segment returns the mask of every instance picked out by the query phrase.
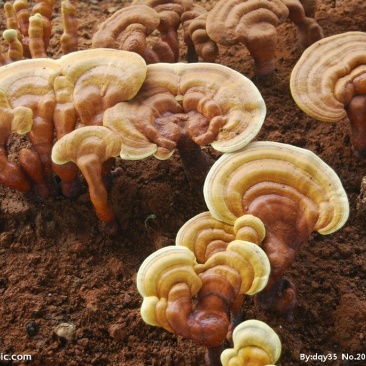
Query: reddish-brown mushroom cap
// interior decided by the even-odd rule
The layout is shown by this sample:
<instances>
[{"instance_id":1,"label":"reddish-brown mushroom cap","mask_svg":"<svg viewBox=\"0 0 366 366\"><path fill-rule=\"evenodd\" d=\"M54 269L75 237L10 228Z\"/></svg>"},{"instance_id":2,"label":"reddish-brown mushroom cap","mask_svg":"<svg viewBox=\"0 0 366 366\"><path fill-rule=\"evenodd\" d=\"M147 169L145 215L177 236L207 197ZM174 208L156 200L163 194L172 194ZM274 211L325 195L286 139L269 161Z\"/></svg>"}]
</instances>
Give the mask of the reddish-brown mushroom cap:
<instances>
[{"instance_id":1,"label":"reddish-brown mushroom cap","mask_svg":"<svg viewBox=\"0 0 366 366\"><path fill-rule=\"evenodd\" d=\"M175 64L161 64L148 65L147 76L142 87L133 100L114 107L106 112L103 124L119 132L124 142L122 149L122 158L124 158L124 149L133 148L133 138L139 139L135 143L149 139L151 147L145 146L151 153L158 146L155 156L162 159L168 158L176 147L181 136L186 133L197 145L204 146L210 144L218 151L227 152L234 151L243 147L257 135L263 123L266 111L263 99L255 85L247 78L241 74L223 65L206 63L192 64L179 63ZM136 134L132 136L130 123L126 125L124 121L131 115L129 109L137 116L144 116L140 120L134 121ZM145 137L141 141L141 132ZM118 113L121 117L118 122ZM126 112L127 118L123 117Z\"/></svg>"},{"instance_id":2,"label":"reddish-brown mushroom cap","mask_svg":"<svg viewBox=\"0 0 366 366\"><path fill-rule=\"evenodd\" d=\"M283 293L287 300L282 301L283 307L280 311L291 320L296 299L293 285L282 277L287 269L293 262L301 244L315 231L324 235L332 233L342 227L348 219L349 207L347 195L339 178L333 170L311 151L285 144L265 141L252 143L240 151L224 155L217 160L208 173L204 187L204 194L207 205L212 215L217 219L233 225L237 218L249 213L261 219L266 229L266 236L262 245L271 262L271 276L266 289L267 299L272 295L271 306L279 306L278 295ZM263 299L265 295L263 293L258 296Z\"/></svg>"},{"instance_id":3,"label":"reddish-brown mushroom cap","mask_svg":"<svg viewBox=\"0 0 366 366\"><path fill-rule=\"evenodd\" d=\"M145 79L146 73L146 64L142 57L135 53L126 51L102 48L93 49L75 52L62 56L59 61L61 66L61 74L67 77L74 84L73 95L74 106L83 124L88 125L101 125L104 111L118 103L128 100L134 97Z\"/></svg>"},{"instance_id":4,"label":"reddish-brown mushroom cap","mask_svg":"<svg viewBox=\"0 0 366 366\"><path fill-rule=\"evenodd\" d=\"M93 35L92 42L92 48L113 48L136 52L142 56L144 55L146 47L146 37L155 30L156 30L160 22L160 18L157 12L152 8L146 5L131 5L115 11L112 16L98 26L97 32Z\"/></svg>"}]
</instances>

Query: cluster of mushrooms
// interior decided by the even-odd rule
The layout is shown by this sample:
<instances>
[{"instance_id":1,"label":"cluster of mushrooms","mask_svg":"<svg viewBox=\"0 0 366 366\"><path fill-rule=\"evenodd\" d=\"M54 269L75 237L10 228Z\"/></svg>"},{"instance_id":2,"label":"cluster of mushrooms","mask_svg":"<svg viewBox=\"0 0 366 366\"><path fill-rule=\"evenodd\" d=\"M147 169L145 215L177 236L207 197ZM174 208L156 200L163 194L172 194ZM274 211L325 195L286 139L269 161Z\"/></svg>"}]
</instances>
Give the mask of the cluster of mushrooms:
<instances>
[{"instance_id":1,"label":"cluster of mushrooms","mask_svg":"<svg viewBox=\"0 0 366 366\"><path fill-rule=\"evenodd\" d=\"M295 102L305 113L321 121L334 122L348 116L352 127L352 143L359 156L366 157L366 130L364 126L366 82L365 32L350 32L325 38L314 17L316 1L280 0L221 0L209 11L190 0L135 0L102 23L92 38L92 49L77 51L77 1L63 0L61 6L64 31L60 41L64 55L56 61L46 57L54 1L38 1L30 12L27 0L17 0L5 4L7 28L3 35L9 49L0 53L0 140L0 183L24 193L29 198L44 199L50 195L78 196L81 192L80 171L87 184L96 213L113 235L119 231L108 198L107 182L115 158L138 160L153 156L158 159L167 159L177 150L188 179L193 189L202 189L208 210L187 221L177 233L175 246L165 247L151 254L142 264L137 275L137 288L143 298L141 314L146 323L163 328L207 347L206 365L272 365L280 358L281 340L269 326L257 320L242 321L242 309L245 296L254 296L261 309L275 310L289 320L293 318L296 302L295 285L284 277L301 245L314 231L326 235L340 229L348 219L349 207L347 195L337 174L311 151L287 144L254 140L265 121L266 111L264 100L253 82L231 68L215 63L220 45L229 46L238 43L245 45L254 59L257 76L267 76L274 72L276 48L276 26L288 18L296 25L301 43L306 49L291 73L290 88ZM18 152L17 163L9 158L9 144L14 133L27 135L27 144ZM201 147L207 144L223 154L211 166ZM178 31L181 25L187 47L187 62L180 62ZM234 347L224 350L227 341Z\"/></svg>"}]
</instances>

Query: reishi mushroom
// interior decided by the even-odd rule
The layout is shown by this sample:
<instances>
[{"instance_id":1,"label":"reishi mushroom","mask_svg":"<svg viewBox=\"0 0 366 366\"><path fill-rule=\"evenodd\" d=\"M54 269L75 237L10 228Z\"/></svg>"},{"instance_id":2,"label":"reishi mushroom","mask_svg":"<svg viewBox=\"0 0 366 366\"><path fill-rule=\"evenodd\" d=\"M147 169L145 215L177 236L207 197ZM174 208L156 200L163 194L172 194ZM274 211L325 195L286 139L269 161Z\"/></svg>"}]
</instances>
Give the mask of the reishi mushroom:
<instances>
[{"instance_id":1,"label":"reishi mushroom","mask_svg":"<svg viewBox=\"0 0 366 366\"><path fill-rule=\"evenodd\" d=\"M257 296L261 307L279 311L291 321L296 303L295 289L292 283L283 277L287 269L292 264L301 245L314 230L323 235L331 234L342 227L348 218L349 212L348 198L340 180L334 171L324 162L310 151L286 144L264 141L252 143L240 151L222 155L214 164L207 175L204 187L204 195L206 203L213 217L228 224L234 225L235 221L245 214L251 214L261 220L265 225L266 233L262 246L271 263L271 274L266 289Z\"/></svg>"},{"instance_id":2,"label":"reishi mushroom","mask_svg":"<svg viewBox=\"0 0 366 366\"><path fill-rule=\"evenodd\" d=\"M170 63L174 62L178 62L179 56L179 50L178 29L181 24L181 16L184 12L191 8L193 4L193 0L134 0L130 5L147 5L156 11L159 15L160 21L157 29L160 33L160 40L155 43L152 48L157 55L160 62L166 62Z\"/></svg>"},{"instance_id":3,"label":"reishi mushroom","mask_svg":"<svg viewBox=\"0 0 366 366\"><path fill-rule=\"evenodd\" d=\"M112 16L108 18L98 26L97 32L92 36L92 48L114 48L139 53L148 63L159 62L158 56L148 47L146 38L157 28L160 22L159 14L152 8L146 5L131 5L115 11Z\"/></svg>"},{"instance_id":4,"label":"reishi mushroom","mask_svg":"<svg viewBox=\"0 0 366 366\"><path fill-rule=\"evenodd\" d=\"M116 233L118 229L115 221L113 212L109 204L107 191L103 179L110 168L110 159L119 155L121 148L121 140L119 136L103 126L85 126L77 129L67 134L55 143L52 150L52 159L55 164L64 164L71 161L76 164L81 171L88 185L89 189L90 198L94 206L96 213L100 220L104 222L112 235Z\"/></svg>"},{"instance_id":5,"label":"reishi mushroom","mask_svg":"<svg viewBox=\"0 0 366 366\"><path fill-rule=\"evenodd\" d=\"M61 75L65 76L73 85L73 102L78 116L84 125L102 125L103 114L105 110L120 102L128 100L134 97L144 81L146 76L146 64L142 57L135 53L126 51L112 49L98 48L69 53L61 57L60 61L61 67Z\"/></svg>"},{"instance_id":6,"label":"reishi mushroom","mask_svg":"<svg viewBox=\"0 0 366 366\"><path fill-rule=\"evenodd\" d=\"M6 146L7 140L12 133L24 134L30 132L33 122L32 116L33 116L32 110L28 107L18 106L13 109L9 104L6 94L3 90L0 89L0 182L5 185L13 189L15 189L21 192L28 192L31 188L31 183L29 179L16 163L9 161Z\"/></svg>"},{"instance_id":7,"label":"reishi mushroom","mask_svg":"<svg viewBox=\"0 0 366 366\"><path fill-rule=\"evenodd\" d=\"M191 250L195 255L198 263L204 264L214 253L225 251L230 243L235 240L241 240L259 245L265 239L265 228L263 222L258 218L249 214L244 215L235 220L234 225L230 225L213 217L209 211L199 214L187 221L179 230L176 236L176 246L184 246ZM242 306L244 298L243 294L237 297L236 303L232 305L231 312L231 320L234 327L242 321Z\"/></svg>"},{"instance_id":8,"label":"reishi mushroom","mask_svg":"<svg viewBox=\"0 0 366 366\"><path fill-rule=\"evenodd\" d=\"M217 44L207 35L206 24L208 12L205 8L197 4L193 4L192 8L184 12L181 17L181 21L183 29L184 41L187 46L187 62L197 62L199 57L201 57L203 61L210 62L214 62L218 56L219 50Z\"/></svg>"},{"instance_id":9,"label":"reishi mushroom","mask_svg":"<svg viewBox=\"0 0 366 366\"><path fill-rule=\"evenodd\" d=\"M365 54L366 38L366 33L356 31L338 34L325 38L306 49L296 64L291 74L290 85L292 96L297 105L308 115L320 121L327 122L336 122L348 117L351 127L351 141L357 155L361 158L366 158L366 96L366 58Z\"/></svg>"},{"instance_id":10,"label":"reishi mushroom","mask_svg":"<svg viewBox=\"0 0 366 366\"><path fill-rule=\"evenodd\" d=\"M237 296L244 293L253 294L261 290L266 284L270 270L268 259L264 252L255 244L239 240L234 240L227 246L226 251L215 253L203 264L197 264L194 254L188 249L182 246L173 246L165 247L148 256L140 267L137 276L136 282L138 291L143 297L143 302L141 308L141 316L146 323L156 326L160 326L171 332L192 340L207 347L207 365L216 365L219 352L223 350L223 345L230 328L230 309Z\"/></svg>"},{"instance_id":11,"label":"reishi mushroom","mask_svg":"<svg viewBox=\"0 0 366 366\"><path fill-rule=\"evenodd\" d=\"M282 347L280 338L272 328L262 321L252 319L243 322L236 327L233 332L233 339L234 347L223 351L220 358L223 366L274 366L280 357Z\"/></svg>"},{"instance_id":12,"label":"reishi mushroom","mask_svg":"<svg viewBox=\"0 0 366 366\"><path fill-rule=\"evenodd\" d=\"M207 157L202 151L200 147L211 144L214 149L223 152L234 151L243 147L257 135L264 121L266 109L262 96L252 82L241 74L223 65L202 62L193 64L180 63L172 64L163 63L148 65L146 78L140 90L131 101L117 104L105 111L103 124L121 135L123 143L121 155L122 159L134 159L153 154L157 159L168 159L176 148L179 152L187 177L193 186L201 186L210 166Z\"/></svg>"},{"instance_id":13,"label":"reishi mushroom","mask_svg":"<svg viewBox=\"0 0 366 366\"><path fill-rule=\"evenodd\" d=\"M276 58L277 40L277 32L276 27L289 17L297 27L298 32L302 46L306 47L324 36L320 27L314 19L306 17L304 9L301 3L297 0L264 0L260 1L252 0L219 0L210 11L207 17L207 32L210 38L217 43L226 46L230 46L236 44L244 44L249 51L255 62L256 73L258 77L265 77L272 74L274 70Z\"/></svg>"},{"instance_id":14,"label":"reishi mushroom","mask_svg":"<svg viewBox=\"0 0 366 366\"><path fill-rule=\"evenodd\" d=\"M0 67L0 89L5 93L10 107L15 110L17 108L28 108L31 112L33 121L32 128L27 134L32 144L32 149L26 148L21 149L19 155L19 162L22 168L33 182L33 192L28 193L35 194L34 198L43 198L51 194L55 194L57 190L52 171L52 164L50 156L53 142L53 112L55 105L55 96L53 88L53 82L60 69L59 64L54 60L42 58L38 59L22 60Z\"/></svg>"}]
</instances>

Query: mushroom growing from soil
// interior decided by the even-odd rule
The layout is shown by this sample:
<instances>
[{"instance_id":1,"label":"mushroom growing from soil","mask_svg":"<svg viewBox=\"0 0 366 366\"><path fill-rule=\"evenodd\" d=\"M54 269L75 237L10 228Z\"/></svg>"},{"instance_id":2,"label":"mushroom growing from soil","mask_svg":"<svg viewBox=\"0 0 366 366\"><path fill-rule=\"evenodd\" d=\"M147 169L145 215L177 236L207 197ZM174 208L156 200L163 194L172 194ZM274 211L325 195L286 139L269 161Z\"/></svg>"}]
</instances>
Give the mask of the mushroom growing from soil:
<instances>
[{"instance_id":1,"label":"mushroom growing from soil","mask_svg":"<svg viewBox=\"0 0 366 366\"><path fill-rule=\"evenodd\" d=\"M115 222L113 212L108 202L108 194L103 179L110 168L110 159L119 155L121 147L121 140L119 136L103 126L88 126L79 128L67 134L55 143L52 150L52 159L55 164L64 164L71 161L76 164L81 171L88 185L89 189L90 198L94 206L97 216L105 223L111 234L117 233L117 226Z\"/></svg>"},{"instance_id":2,"label":"mushroom growing from soil","mask_svg":"<svg viewBox=\"0 0 366 366\"><path fill-rule=\"evenodd\" d=\"M296 64L291 74L290 85L292 96L298 106L308 115L320 121L327 122L336 122L348 117L351 127L351 140L357 155L361 158L366 158L366 58L365 54L366 40L366 32L347 32L325 38L306 49Z\"/></svg>"},{"instance_id":3,"label":"mushroom growing from soil","mask_svg":"<svg viewBox=\"0 0 366 366\"><path fill-rule=\"evenodd\" d=\"M61 57L59 61L61 66L61 70L54 83L55 94L57 102L53 116L57 139L74 130L78 117L82 125L101 125L104 111L117 103L128 100L135 96L146 76L146 64L142 57L135 53L121 50L97 48L70 53ZM61 166L54 165L54 170L56 174L63 178L62 183L63 194L67 196L77 196L80 189L77 182L77 171L71 162Z\"/></svg>"},{"instance_id":4,"label":"mushroom growing from soil","mask_svg":"<svg viewBox=\"0 0 366 366\"><path fill-rule=\"evenodd\" d=\"M247 214L240 217L235 221L234 225L230 225L213 217L209 211L199 214L187 221L179 230L176 237L176 246L185 246L195 254L197 262L203 264L215 253L225 251L230 243L235 240L241 240L260 245L265 237L265 227L261 220L253 215ZM242 321L242 308L244 293L242 296L238 296L236 302L232 305L231 312L231 316L232 326L234 327Z\"/></svg>"},{"instance_id":5,"label":"mushroom growing from soil","mask_svg":"<svg viewBox=\"0 0 366 366\"><path fill-rule=\"evenodd\" d=\"M123 159L139 159L153 154L158 159L168 159L177 148L188 179L192 185L201 187L210 165L207 157L200 148L211 144L214 149L223 152L230 152L242 148L256 136L264 121L266 110L262 96L253 83L243 75L223 65L202 62L194 64L183 63L167 64L163 63L148 65L147 77L138 93L131 101L117 104L105 112L103 124L121 135L123 143L121 155Z\"/></svg>"},{"instance_id":6,"label":"mushroom growing from soil","mask_svg":"<svg viewBox=\"0 0 366 366\"><path fill-rule=\"evenodd\" d=\"M272 74L274 70L276 58L277 40L277 32L276 27L288 18L296 25L301 45L305 47L322 38L323 36L321 28L314 19L306 17L304 9L299 0L264 0L260 1L254 0L219 0L207 16L207 32L210 38L220 45L229 46L237 44L243 44L248 50L253 58L255 63L256 73L258 77L265 77Z\"/></svg>"},{"instance_id":7,"label":"mushroom growing from soil","mask_svg":"<svg viewBox=\"0 0 366 366\"><path fill-rule=\"evenodd\" d=\"M0 67L0 90L5 93L9 107L15 111L16 109L28 110L27 117L31 116L33 121L32 128L27 134L32 144L32 149L26 148L22 148L19 153L19 161L20 165L32 181L32 187L33 191L28 193L33 194L35 198L44 198L50 194L55 194L57 190L52 171L52 164L50 156L53 142L53 112L55 104L55 96L53 88L53 83L60 69L59 65L55 60L43 59L22 60Z\"/></svg>"},{"instance_id":8,"label":"mushroom growing from soil","mask_svg":"<svg viewBox=\"0 0 366 366\"><path fill-rule=\"evenodd\" d=\"M234 329L233 338L234 348L229 348L223 351L221 355L221 362L223 366L273 366L278 360L280 358L282 345L279 337L273 329L265 323L258 320L252 319L243 322Z\"/></svg>"},{"instance_id":9,"label":"mushroom growing from soil","mask_svg":"<svg viewBox=\"0 0 366 366\"><path fill-rule=\"evenodd\" d=\"M246 214L251 214L261 220L265 225L266 233L262 246L271 263L271 274L266 288L257 298L262 308L278 311L292 321L296 300L294 285L283 277L286 271L293 263L302 243L315 231L324 235L330 234L341 228L348 219L349 207L347 195L337 174L324 162L311 151L286 144L264 141L252 143L240 151L223 155L214 163L207 176L204 187L204 195L206 203L213 217L233 226L238 218Z\"/></svg>"},{"instance_id":10,"label":"mushroom growing from soil","mask_svg":"<svg viewBox=\"0 0 366 366\"><path fill-rule=\"evenodd\" d=\"M216 253L209 258L204 264L197 264L194 254L188 249L182 246L171 246L163 248L148 256L139 268L136 281L138 290L144 299L141 308L141 315L144 321L151 325L162 327L171 332L194 341L207 347L206 365L217 365L220 353L223 349L225 340L230 329L230 309L238 295L258 293L266 285L270 269L268 259L264 252L255 244L239 240L233 240L227 247L225 251Z\"/></svg>"}]
</instances>

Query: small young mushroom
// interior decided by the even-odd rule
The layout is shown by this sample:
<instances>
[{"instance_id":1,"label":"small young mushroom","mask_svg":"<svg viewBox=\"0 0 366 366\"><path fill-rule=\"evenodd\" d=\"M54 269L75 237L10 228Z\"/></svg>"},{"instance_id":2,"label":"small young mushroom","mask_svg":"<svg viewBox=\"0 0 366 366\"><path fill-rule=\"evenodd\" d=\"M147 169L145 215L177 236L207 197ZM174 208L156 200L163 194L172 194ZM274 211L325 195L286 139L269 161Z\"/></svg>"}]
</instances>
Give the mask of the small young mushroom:
<instances>
[{"instance_id":1,"label":"small young mushroom","mask_svg":"<svg viewBox=\"0 0 366 366\"><path fill-rule=\"evenodd\" d=\"M7 55L3 57L3 61L0 62L0 65L4 65L15 61L21 60L23 57L23 46L21 42L19 41L17 31L13 29L8 29L3 32L3 37L5 41L8 45L8 50Z\"/></svg>"},{"instance_id":2,"label":"small young mushroom","mask_svg":"<svg viewBox=\"0 0 366 366\"><path fill-rule=\"evenodd\" d=\"M121 140L119 136L103 126L85 126L77 129L67 134L55 143L52 150L52 159L55 164L64 164L71 161L76 164L81 171L88 185L89 189L90 198L95 208L96 213L99 219L103 221L112 235L117 232L117 225L116 225L113 212L108 202L108 194L103 179L106 173L105 165L109 167L108 160L119 155L121 148ZM64 172L60 171L61 175Z\"/></svg>"},{"instance_id":3,"label":"small young mushroom","mask_svg":"<svg viewBox=\"0 0 366 366\"><path fill-rule=\"evenodd\" d=\"M47 58L45 41L44 40L44 19L41 14L38 13L29 17L29 47L30 53L32 58Z\"/></svg>"},{"instance_id":4,"label":"small young mushroom","mask_svg":"<svg viewBox=\"0 0 366 366\"><path fill-rule=\"evenodd\" d=\"M297 0L264 0L260 1L252 0L219 0L207 16L207 32L210 38L219 44L226 46L230 46L236 44L242 44L246 46L254 60L257 76L261 77L265 77L272 74L274 70L276 58L277 40L277 32L276 27L283 22L289 17L297 26L302 46L305 47L323 37L320 27L315 20L306 17L302 4Z\"/></svg>"},{"instance_id":5,"label":"small young mushroom","mask_svg":"<svg viewBox=\"0 0 366 366\"><path fill-rule=\"evenodd\" d=\"M229 348L223 351L220 358L223 366L274 366L280 357L282 347L280 338L272 328L262 321L252 319L243 322L236 327L233 332L233 338L234 348Z\"/></svg>"},{"instance_id":6,"label":"small young mushroom","mask_svg":"<svg viewBox=\"0 0 366 366\"><path fill-rule=\"evenodd\" d=\"M63 28L63 33L60 38L61 48L64 55L78 50L78 40L77 33L78 29L77 8L77 0L63 0L61 3L61 12Z\"/></svg>"},{"instance_id":7,"label":"small young mushroom","mask_svg":"<svg viewBox=\"0 0 366 366\"><path fill-rule=\"evenodd\" d=\"M205 264L197 264L194 254L187 248L180 246L165 247L152 254L144 261L139 269L136 280L138 290L144 299L141 308L142 319L149 324L163 327L169 331L190 339L207 347L207 365L216 365L217 361L213 357L217 356L218 350L222 351L224 342L230 327L230 309L237 296L244 293L252 294L261 290L266 284L270 270L268 259L265 254L257 245L237 239L228 245L226 251L217 253L211 256Z\"/></svg>"},{"instance_id":8,"label":"small young mushroom","mask_svg":"<svg viewBox=\"0 0 366 366\"><path fill-rule=\"evenodd\" d=\"M131 52L112 49L98 48L69 53L71 54L63 55L59 61L61 66L61 75L67 77L73 85L73 102L79 118L84 125L102 125L103 114L105 110L120 102L128 100L134 97L145 79L146 73L146 64L142 57L135 53Z\"/></svg>"},{"instance_id":9,"label":"small young mushroom","mask_svg":"<svg viewBox=\"0 0 366 366\"><path fill-rule=\"evenodd\" d=\"M33 187L35 197L42 198L50 194L55 194L57 190L52 171L51 152L54 137L53 118L53 114L55 103L55 96L53 88L53 83L61 68L56 60L41 58L39 59L22 60L0 67L0 89L5 92L9 105L13 109L20 107L24 107L29 108L32 112L33 123L32 128L27 135L31 141L34 153L24 151L19 157L19 162L22 167L31 177L34 176L34 172L38 172L42 175L37 177ZM41 164L36 168L33 164ZM38 159L34 154L38 154Z\"/></svg>"},{"instance_id":10,"label":"small young mushroom","mask_svg":"<svg viewBox=\"0 0 366 366\"><path fill-rule=\"evenodd\" d=\"M187 177L193 186L201 186L209 168L207 156L202 152L201 147L210 144L217 150L223 152L235 151L243 147L257 135L264 121L266 110L263 98L253 83L243 75L223 65L202 62L193 64L180 63L172 64L163 63L148 65L147 76L139 92L131 101L118 104L105 112L103 124L121 135L123 142L121 158L138 159L142 153L135 146L144 146L143 156L148 156L149 152L159 159L168 159L176 148L179 152Z\"/></svg>"},{"instance_id":11,"label":"small young mushroom","mask_svg":"<svg viewBox=\"0 0 366 366\"><path fill-rule=\"evenodd\" d=\"M265 141L252 143L240 151L223 155L214 163L207 176L204 187L204 194L207 205L213 217L233 226L237 219L245 214L251 214L259 218L265 225L266 233L262 246L269 258L271 265L271 274L267 287L258 297L263 308L276 309L291 320L296 302L294 286L283 278L284 273L292 264L301 245L314 230L324 235L332 233L342 227L348 218L349 212L348 199L340 180L334 171L318 157L310 151L286 144Z\"/></svg>"},{"instance_id":12,"label":"small young mushroom","mask_svg":"<svg viewBox=\"0 0 366 366\"><path fill-rule=\"evenodd\" d=\"M146 5L130 5L119 10L113 13L113 15L100 24L97 31L92 38L92 48L114 48L138 53L145 59L147 63L158 62L159 60L158 56L152 57L153 51L148 48L146 39L158 26L160 22L160 16L154 9Z\"/></svg>"},{"instance_id":13,"label":"small young mushroom","mask_svg":"<svg viewBox=\"0 0 366 366\"><path fill-rule=\"evenodd\" d=\"M351 127L351 140L354 148L359 157L366 158L366 99L365 95L366 89L366 59L364 50L366 45L366 32L347 32L325 38L306 49L296 64L291 74L290 85L292 96L298 106L308 115L320 121L329 122L336 122L348 116Z\"/></svg>"}]
</instances>

